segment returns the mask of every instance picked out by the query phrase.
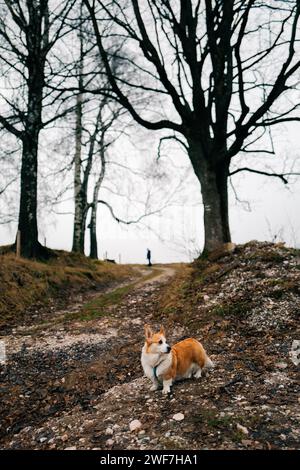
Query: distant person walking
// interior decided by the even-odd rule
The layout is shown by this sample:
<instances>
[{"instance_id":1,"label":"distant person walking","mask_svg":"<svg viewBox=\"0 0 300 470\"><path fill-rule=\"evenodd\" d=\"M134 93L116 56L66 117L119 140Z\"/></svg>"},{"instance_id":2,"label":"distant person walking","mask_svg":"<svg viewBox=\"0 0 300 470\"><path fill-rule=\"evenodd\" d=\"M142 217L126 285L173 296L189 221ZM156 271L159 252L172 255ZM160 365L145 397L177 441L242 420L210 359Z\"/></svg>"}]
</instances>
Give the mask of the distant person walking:
<instances>
[{"instance_id":1,"label":"distant person walking","mask_svg":"<svg viewBox=\"0 0 300 470\"><path fill-rule=\"evenodd\" d=\"M152 266L151 259L151 253L150 249L147 248L147 254L148 266Z\"/></svg>"}]
</instances>

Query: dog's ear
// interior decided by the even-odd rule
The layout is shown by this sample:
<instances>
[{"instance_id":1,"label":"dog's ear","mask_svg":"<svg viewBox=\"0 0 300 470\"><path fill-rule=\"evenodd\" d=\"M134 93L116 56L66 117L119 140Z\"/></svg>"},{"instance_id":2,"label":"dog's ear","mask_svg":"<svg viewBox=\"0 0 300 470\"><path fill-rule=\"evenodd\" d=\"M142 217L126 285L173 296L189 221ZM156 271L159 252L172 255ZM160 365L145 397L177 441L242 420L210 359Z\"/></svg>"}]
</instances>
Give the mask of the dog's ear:
<instances>
[{"instance_id":1,"label":"dog's ear","mask_svg":"<svg viewBox=\"0 0 300 470\"><path fill-rule=\"evenodd\" d=\"M144 325L145 335L146 339L148 340L152 337L152 333L153 334L151 329L149 325L147 324Z\"/></svg>"},{"instance_id":2,"label":"dog's ear","mask_svg":"<svg viewBox=\"0 0 300 470\"><path fill-rule=\"evenodd\" d=\"M161 333L164 337L165 335L165 330L163 326L161 324L160 329L160 335Z\"/></svg>"}]
</instances>

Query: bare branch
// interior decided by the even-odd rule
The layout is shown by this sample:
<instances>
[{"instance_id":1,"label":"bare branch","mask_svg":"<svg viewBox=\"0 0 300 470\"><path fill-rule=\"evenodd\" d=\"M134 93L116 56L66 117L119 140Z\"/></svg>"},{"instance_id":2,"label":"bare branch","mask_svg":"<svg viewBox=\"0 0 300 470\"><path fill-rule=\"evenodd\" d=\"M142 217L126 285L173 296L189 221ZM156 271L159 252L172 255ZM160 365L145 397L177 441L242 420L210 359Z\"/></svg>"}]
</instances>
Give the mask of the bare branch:
<instances>
[{"instance_id":1,"label":"bare branch","mask_svg":"<svg viewBox=\"0 0 300 470\"><path fill-rule=\"evenodd\" d=\"M285 177L292 176L299 176L300 174L300 173L290 172L292 173L277 173L269 172L253 169L247 167L243 167L229 173L229 176L232 176L240 172L246 171L248 172L255 173L261 175L275 177L281 179L284 184L288 184L289 182L287 178Z\"/></svg>"}]
</instances>

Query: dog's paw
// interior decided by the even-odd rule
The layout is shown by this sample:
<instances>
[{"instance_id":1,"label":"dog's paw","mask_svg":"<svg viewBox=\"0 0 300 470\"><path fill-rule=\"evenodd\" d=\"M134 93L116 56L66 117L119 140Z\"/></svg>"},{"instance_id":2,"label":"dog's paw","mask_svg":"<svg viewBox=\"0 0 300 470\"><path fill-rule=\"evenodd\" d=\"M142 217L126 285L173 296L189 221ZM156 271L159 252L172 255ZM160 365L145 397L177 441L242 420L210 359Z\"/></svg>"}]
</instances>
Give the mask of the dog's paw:
<instances>
[{"instance_id":1,"label":"dog's paw","mask_svg":"<svg viewBox=\"0 0 300 470\"><path fill-rule=\"evenodd\" d=\"M159 385L155 384L154 384L150 387L150 391L157 391L159 389Z\"/></svg>"},{"instance_id":2,"label":"dog's paw","mask_svg":"<svg viewBox=\"0 0 300 470\"><path fill-rule=\"evenodd\" d=\"M171 389L169 388L164 388L162 391L163 395L167 395L171 393Z\"/></svg>"}]
</instances>

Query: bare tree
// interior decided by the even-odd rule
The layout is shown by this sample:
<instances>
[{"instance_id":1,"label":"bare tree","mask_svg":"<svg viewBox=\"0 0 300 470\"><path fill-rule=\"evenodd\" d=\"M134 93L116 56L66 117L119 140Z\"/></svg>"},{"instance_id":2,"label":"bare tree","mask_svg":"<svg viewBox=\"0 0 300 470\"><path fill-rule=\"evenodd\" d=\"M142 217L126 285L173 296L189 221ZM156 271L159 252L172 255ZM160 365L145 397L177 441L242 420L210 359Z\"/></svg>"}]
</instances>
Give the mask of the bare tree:
<instances>
[{"instance_id":1,"label":"bare tree","mask_svg":"<svg viewBox=\"0 0 300 470\"><path fill-rule=\"evenodd\" d=\"M0 126L20 140L22 144L22 160L20 182L20 201L18 229L21 233L21 254L26 257L40 257L47 256L47 252L38 241L37 206L38 155L39 139L41 130L58 118L66 114L67 110L56 107L53 114L54 104L57 97L62 98L61 93L57 94L52 90L46 92L46 86L50 84L50 77L59 75L55 65L60 69L65 67L57 50L53 52L58 42L72 30L74 25L69 25L69 17L77 0L72 0L68 2L53 2L46 0L6 0L1 4L0 29L0 61L5 88L1 95L1 101ZM52 110L52 115L43 121L43 111L46 105Z\"/></svg>"},{"instance_id":2,"label":"bare tree","mask_svg":"<svg viewBox=\"0 0 300 470\"><path fill-rule=\"evenodd\" d=\"M86 215L87 193L87 182L89 174L89 169L90 165L88 165L84 173L84 182L81 181L82 165L82 151L83 129L83 95L82 91L83 85L84 61L84 40L83 36L82 25L79 26L79 40L80 48L78 68L78 87L79 91L76 97L76 114L75 137L74 175L74 200L75 206L74 215L73 238L72 251L84 253L84 240ZM80 17L82 17L82 3L81 5Z\"/></svg>"},{"instance_id":3,"label":"bare tree","mask_svg":"<svg viewBox=\"0 0 300 470\"><path fill-rule=\"evenodd\" d=\"M89 225L91 242L91 257L97 258L96 226L98 199L99 191L105 175L106 153L108 148L114 140L113 138L107 138L107 132L112 130L113 123L117 120L120 110L109 108L106 96L98 103L98 110L92 131L89 134L86 159L82 151L84 128L87 130L83 123L82 102L79 103L80 108L76 112L76 145L74 163L74 194L75 206L73 236L73 244L72 251L77 252L84 253L84 246L86 223L89 209L91 209L91 220ZM95 166L100 159L100 170L94 184L92 202L88 202L88 194L92 181L92 177L95 170Z\"/></svg>"},{"instance_id":4,"label":"bare tree","mask_svg":"<svg viewBox=\"0 0 300 470\"><path fill-rule=\"evenodd\" d=\"M298 27L300 10L300 1L223 0L146 0L142 3L137 0L83 0L89 12L99 53L105 66L112 92L118 102L122 104L139 124L150 130L167 130L171 133L165 137L178 140L187 152L196 175L200 183L204 208L205 246L204 252L211 251L223 243L231 241L228 211L228 180L232 158L241 152L274 153L273 149L257 148L258 142L266 146L266 129L283 122L300 119L296 113L299 103L293 103L291 94L299 82L295 73L299 69L300 61L296 49L299 39ZM117 56L127 65L127 74L117 75L110 64L113 56L111 49L113 38L122 38L123 48L118 47ZM102 26L110 22L114 27L114 36L107 35ZM143 104L138 107L132 98L142 92ZM260 173L253 168L243 167L236 171L250 171Z\"/></svg>"},{"instance_id":5,"label":"bare tree","mask_svg":"<svg viewBox=\"0 0 300 470\"><path fill-rule=\"evenodd\" d=\"M93 195L92 202L88 205L91 210L90 222L88 227L90 230L90 258L98 259L97 225L97 220L98 204L102 202L99 199L99 193L105 177L106 169L107 151L109 147L115 141L111 136L110 139L107 135L109 131L119 116L120 112L120 108L115 109L110 109L108 115L105 120L105 111L107 111L107 99L104 97L99 107L99 112L97 118L97 123L99 126L99 130L97 142L98 151L100 156L100 171L96 180L93 191Z\"/></svg>"},{"instance_id":6,"label":"bare tree","mask_svg":"<svg viewBox=\"0 0 300 470\"><path fill-rule=\"evenodd\" d=\"M92 203L90 205L91 209L91 213L90 222L88 227L90 230L90 257L94 259L98 259L98 251L97 228L97 220L98 204L99 192L105 176L106 163L105 152L105 138L102 132L99 145L99 151L101 159L101 170L97 179L96 183L94 187Z\"/></svg>"},{"instance_id":7,"label":"bare tree","mask_svg":"<svg viewBox=\"0 0 300 470\"><path fill-rule=\"evenodd\" d=\"M97 240L96 229L98 198L99 191L105 175L105 154L110 143L107 138L107 131L111 129L119 115L120 109L115 102L112 110L108 96L98 97L84 93L85 83L90 81L91 73L84 65L89 61L93 51L89 44L89 31L84 19L84 13L81 1L80 12L81 21L78 31L78 37L80 48L79 58L77 66L78 89L75 112L76 116L75 131L74 180L74 218L72 252L85 253L85 243L86 223L89 210L91 209L90 233L91 245L91 256L97 259ZM89 204L89 190L93 182L93 173L99 158L102 164L93 189L93 201ZM106 76L102 77L100 63L98 85L104 91L107 87L107 81ZM96 114L90 109L97 108ZM95 68L99 61L94 61ZM92 120L92 126L88 124Z\"/></svg>"}]
</instances>

